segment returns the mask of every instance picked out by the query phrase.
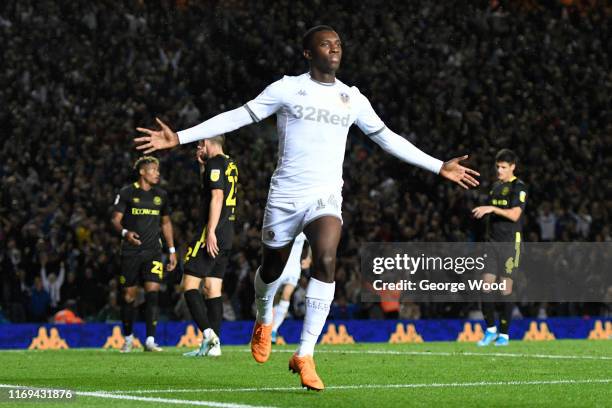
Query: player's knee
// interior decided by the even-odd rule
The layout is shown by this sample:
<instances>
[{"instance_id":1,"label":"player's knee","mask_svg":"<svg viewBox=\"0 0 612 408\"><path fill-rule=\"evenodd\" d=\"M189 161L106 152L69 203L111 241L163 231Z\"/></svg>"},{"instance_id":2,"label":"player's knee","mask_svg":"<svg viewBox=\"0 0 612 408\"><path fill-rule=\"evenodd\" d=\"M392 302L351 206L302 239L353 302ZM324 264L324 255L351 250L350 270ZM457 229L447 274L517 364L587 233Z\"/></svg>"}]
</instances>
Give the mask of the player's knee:
<instances>
[{"instance_id":1,"label":"player's knee","mask_svg":"<svg viewBox=\"0 0 612 408\"><path fill-rule=\"evenodd\" d=\"M336 259L335 254L331 253L325 253L315 258L314 261L315 268L314 269L314 276L318 279L326 282L330 282L334 280L335 265Z\"/></svg>"}]
</instances>

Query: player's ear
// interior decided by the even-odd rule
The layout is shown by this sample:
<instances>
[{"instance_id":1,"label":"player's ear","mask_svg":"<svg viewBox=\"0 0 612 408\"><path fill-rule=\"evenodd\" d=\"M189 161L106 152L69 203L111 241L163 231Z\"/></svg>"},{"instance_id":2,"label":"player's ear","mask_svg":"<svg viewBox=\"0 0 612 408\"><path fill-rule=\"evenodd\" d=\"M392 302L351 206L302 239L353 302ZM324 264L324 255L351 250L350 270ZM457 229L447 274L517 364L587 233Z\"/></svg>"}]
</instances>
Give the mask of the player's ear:
<instances>
[{"instance_id":1,"label":"player's ear","mask_svg":"<svg viewBox=\"0 0 612 408\"><path fill-rule=\"evenodd\" d=\"M310 61L312 58L312 54L310 50L306 49L303 52L303 56L308 60Z\"/></svg>"}]
</instances>

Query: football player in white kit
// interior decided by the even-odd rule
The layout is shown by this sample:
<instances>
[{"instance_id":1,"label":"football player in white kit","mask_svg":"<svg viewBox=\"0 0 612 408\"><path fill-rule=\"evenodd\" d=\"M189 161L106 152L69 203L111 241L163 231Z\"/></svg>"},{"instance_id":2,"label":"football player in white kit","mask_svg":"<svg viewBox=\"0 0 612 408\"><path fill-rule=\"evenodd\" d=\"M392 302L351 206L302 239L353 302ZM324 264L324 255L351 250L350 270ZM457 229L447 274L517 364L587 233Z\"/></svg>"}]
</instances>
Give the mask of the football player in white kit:
<instances>
[{"instance_id":1,"label":"football player in white kit","mask_svg":"<svg viewBox=\"0 0 612 408\"><path fill-rule=\"evenodd\" d=\"M306 236L301 232L295 239L288 259L280 279L279 289L280 291L280 297L279 301L273 309L272 343L276 345L278 330L287 315L290 304L291 297L297 285L301 275L302 269L309 268L311 259L310 248L308 248L308 254L304 260L301 259Z\"/></svg>"},{"instance_id":2,"label":"football player in white kit","mask_svg":"<svg viewBox=\"0 0 612 408\"><path fill-rule=\"evenodd\" d=\"M335 77L342 57L342 45L338 35L330 26L316 26L307 31L303 38L303 55L309 61L310 71L299 76L286 76L268 86L261 94L241 107L220 114L196 126L176 133L160 120L156 118L161 130L137 128L144 135L136 138L137 149L149 153L226 133L276 114L279 143L279 155L277 165L272 177L262 227L263 256L261 265L256 274L254 286L257 315L251 341L252 355L257 362L264 363L270 356L274 297L295 238L303 230L312 249L311 277L306 290L306 309L299 347L289 361L289 370L299 374L302 385L308 389L321 390L325 387L316 371L313 355L316 342L323 329L334 295L334 281L336 254L341 234L342 221L341 210L342 168L349 127L354 123L369 137L386 151L403 161L440 175L466 188L478 185L477 172L460 164L467 156L460 157L444 162L430 156L388 128L374 111L367 98L355 87L346 85Z\"/></svg>"}]
</instances>

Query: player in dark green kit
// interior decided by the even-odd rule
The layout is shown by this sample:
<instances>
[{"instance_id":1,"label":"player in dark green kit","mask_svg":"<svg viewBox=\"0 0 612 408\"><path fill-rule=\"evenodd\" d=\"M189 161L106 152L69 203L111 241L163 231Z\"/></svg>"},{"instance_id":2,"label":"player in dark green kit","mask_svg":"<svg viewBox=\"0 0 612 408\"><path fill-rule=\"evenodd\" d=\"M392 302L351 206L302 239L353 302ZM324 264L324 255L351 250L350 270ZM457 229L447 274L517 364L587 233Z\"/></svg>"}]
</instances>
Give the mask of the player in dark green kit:
<instances>
[{"instance_id":1,"label":"player in dark green kit","mask_svg":"<svg viewBox=\"0 0 612 408\"><path fill-rule=\"evenodd\" d=\"M196 155L201 170L202 184L201 207L202 231L199 239L190 246L186 255L182 286L186 302L194 320L203 334L203 340L200 349L184 354L189 357L210 356L221 356L221 350L219 337L223 311L222 296L222 281L228 262L234 234L236 199L238 180L238 169L233 159L224 154L223 148L225 137L221 135L199 142ZM205 300L199 290L203 279Z\"/></svg>"},{"instance_id":2,"label":"player in dark green kit","mask_svg":"<svg viewBox=\"0 0 612 408\"><path fill-rule=\"evenodd\" d=\"M483 280L490 283L498 281L506 283L506 289L502 292L503 297L512 295L513 274L519 267L521 251L523 215L527 200L527 185L513 174L516 168L517 157L515 153L508 149L501 149L496 156L496 166L498 179L489 193L489 205L474 208L472 212L475 217L479 219L487 214L487 241L494 243L507 243L507 245L496 245L492 248L495 255L495 266L483 275ZM500 318L500 324L499 333L495 321L495 304L491 298L491 293L484 292L483 297L483 303L482 307L487 326L484 338L477 344L484 347L495 341L495 346L504 346L509 344L509 338L508 334L514 303L508 301L503 303L503 312Z\"/></svg>"},{"instance_id":3,"label":"player in dark green kit","mask_svg":"<svg viewBox=\"0 0 612 408\"><path fill-rule=\"evenodd\" d=\"M157 322L160 284L163 278L162 247L160 236L161 232L169 249L169 264L167 270L171 271L175 268L177 261L174 245L169 202L167 192L158 186L160 175L158 158L145 156L137 160L134 167L139 176L138 181L123 187L115 199L111 224L123 239L121 250L121 270L120 283L123 289L124 302L122 312L125 341L121 352L131 352L133 341L133 323L135 312L134 304L138 284L144 283L146 306L146 334L145 351L162 351L154 340Z\"/></svg>"}]
</instances>

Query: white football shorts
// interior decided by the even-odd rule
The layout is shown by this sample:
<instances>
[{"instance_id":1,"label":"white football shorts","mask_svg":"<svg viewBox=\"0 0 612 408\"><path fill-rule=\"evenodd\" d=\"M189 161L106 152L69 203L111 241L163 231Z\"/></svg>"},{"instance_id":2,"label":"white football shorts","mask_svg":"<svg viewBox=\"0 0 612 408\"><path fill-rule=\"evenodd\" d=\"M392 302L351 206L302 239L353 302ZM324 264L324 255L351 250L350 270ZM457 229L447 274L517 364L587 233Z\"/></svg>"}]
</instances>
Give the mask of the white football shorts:
<instances>
[{"instance_id":1,"label":"white football shorts","mask_svg":"<svg viewBox=\"0 0 612 408\"><path fill-rule=\"evenodd\" d=\"M324 216L334 216L342 221L341 209L342 197L340 193L328 193L316 195L312 198L293 201L284 201L268 199L264 214L262 230L262 242L267 246L273 248L280 248L285 246L292 242L304 228L308 224L313 221Z\"/></svg>"}]
</instances>

